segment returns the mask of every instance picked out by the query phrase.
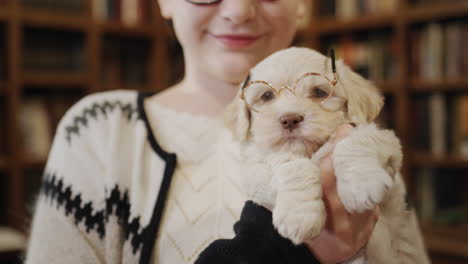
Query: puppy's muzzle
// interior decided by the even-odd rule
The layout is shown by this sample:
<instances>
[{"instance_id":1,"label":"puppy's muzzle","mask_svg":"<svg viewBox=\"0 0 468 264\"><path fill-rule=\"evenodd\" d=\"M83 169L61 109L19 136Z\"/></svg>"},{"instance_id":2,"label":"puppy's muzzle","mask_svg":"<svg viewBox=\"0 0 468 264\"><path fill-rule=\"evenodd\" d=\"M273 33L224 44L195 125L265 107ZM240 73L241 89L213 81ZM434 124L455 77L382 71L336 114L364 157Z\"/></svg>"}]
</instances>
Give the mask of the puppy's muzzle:
<instances>
[{"instance_id":1,"label":"puppy's muzzle","mask_svg":"<svg viewBox=\"0 0 468 264\"><path fill-rule=\"evenodd\" d=\"M289 113L282 116L281 116L279 120L283 128L290 131L290 132L297 128L304 120L304 117L305 116L294 113Z\"/></svg>"}]
</instances>

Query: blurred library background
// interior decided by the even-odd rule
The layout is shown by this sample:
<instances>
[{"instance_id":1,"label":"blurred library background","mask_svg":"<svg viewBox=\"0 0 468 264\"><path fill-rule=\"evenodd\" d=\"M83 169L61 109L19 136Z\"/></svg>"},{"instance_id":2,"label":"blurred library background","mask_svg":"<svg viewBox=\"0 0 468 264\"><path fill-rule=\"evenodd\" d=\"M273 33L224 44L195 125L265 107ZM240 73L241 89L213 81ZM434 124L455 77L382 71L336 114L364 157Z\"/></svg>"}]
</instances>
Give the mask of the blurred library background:
<instances>
[{"instance_id":1,"label":"blurred library background","mask_svg":"<svg viewBox=\"0 0 468 264\"><path fill-rule=\"evenodd\" d=\"M401 140L405 155L403 173L413 203L418 213L426 244L433 263L467 264L468 260L468 52L468 0L311 0L308 12L295 41L295 45L311 47L325 53L331 48L355 70L374 81L385 96L385 106L378 121L382 127L394 129ZM25 247L34 200L41 185L41 177L55 129L61 117L72 104L87 94L114 89L126 89L159 91L180 79L183 73L181 50L167 21L161 18L156 0L0 0L0 263L18 263L17 259Z\"/></svg>"}]
</instances>

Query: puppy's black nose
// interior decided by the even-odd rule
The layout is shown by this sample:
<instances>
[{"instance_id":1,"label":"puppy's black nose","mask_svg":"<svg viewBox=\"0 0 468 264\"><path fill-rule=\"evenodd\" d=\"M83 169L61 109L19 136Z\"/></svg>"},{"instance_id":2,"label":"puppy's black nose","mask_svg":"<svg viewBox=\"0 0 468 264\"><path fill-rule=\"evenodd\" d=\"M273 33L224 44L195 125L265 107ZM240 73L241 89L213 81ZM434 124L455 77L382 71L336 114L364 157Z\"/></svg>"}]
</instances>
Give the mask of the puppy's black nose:
<instances>
[{"instance_id":1,"label":"puppy's black nose","mask_svg":"<svg viewBox=\"0 0 468 264\"><path fill-rule=\"evenodd\" d=\"M302 115L297 114L293 113L289 113L282 116L279 120L283 128L288 130L291 131L298 127L301 122L303 122L304 118Z\"/></svg>"}]
</instances>

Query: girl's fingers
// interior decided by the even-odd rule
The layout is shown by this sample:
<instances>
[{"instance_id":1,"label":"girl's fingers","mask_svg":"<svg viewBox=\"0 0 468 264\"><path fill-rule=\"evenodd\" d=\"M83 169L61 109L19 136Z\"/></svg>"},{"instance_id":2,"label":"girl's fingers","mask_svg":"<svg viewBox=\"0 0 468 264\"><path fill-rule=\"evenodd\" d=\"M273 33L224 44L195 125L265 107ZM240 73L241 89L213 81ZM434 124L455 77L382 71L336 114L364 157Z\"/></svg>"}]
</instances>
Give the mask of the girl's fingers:
<instances>
[{"instance_id":1,"label":"girl's fingers","mask_svg":"<svg viewBox=\"0 0 468 264\"><path fill-rule=\"evenodd\" d=\"M351 125L347 123L340 125L337 129L335 133L335 136L331 139L331 143L334 145L336 145L339 141L352 134L354 127Z\"/></svg>"}]
</instances>

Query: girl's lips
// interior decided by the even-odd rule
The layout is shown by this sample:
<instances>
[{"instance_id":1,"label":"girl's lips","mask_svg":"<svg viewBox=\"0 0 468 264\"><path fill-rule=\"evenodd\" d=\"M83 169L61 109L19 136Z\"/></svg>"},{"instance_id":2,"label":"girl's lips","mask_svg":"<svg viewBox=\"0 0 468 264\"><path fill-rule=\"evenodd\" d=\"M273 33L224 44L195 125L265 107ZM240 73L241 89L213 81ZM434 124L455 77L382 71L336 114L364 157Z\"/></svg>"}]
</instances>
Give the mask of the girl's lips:
<instances>
[{"instance_id":1,"label":"girl's lips","mask_svg":"<svg viewBox=\"0 0 468 264\"><path fill-rule=\"evenodd\" d=\"M230 48L242 48L247 47L251 45L255 42L263 36L260 35L217 35L213 34L212 36L219 41L225 46L229 47Z\"/></svg>"}]
</instances>

